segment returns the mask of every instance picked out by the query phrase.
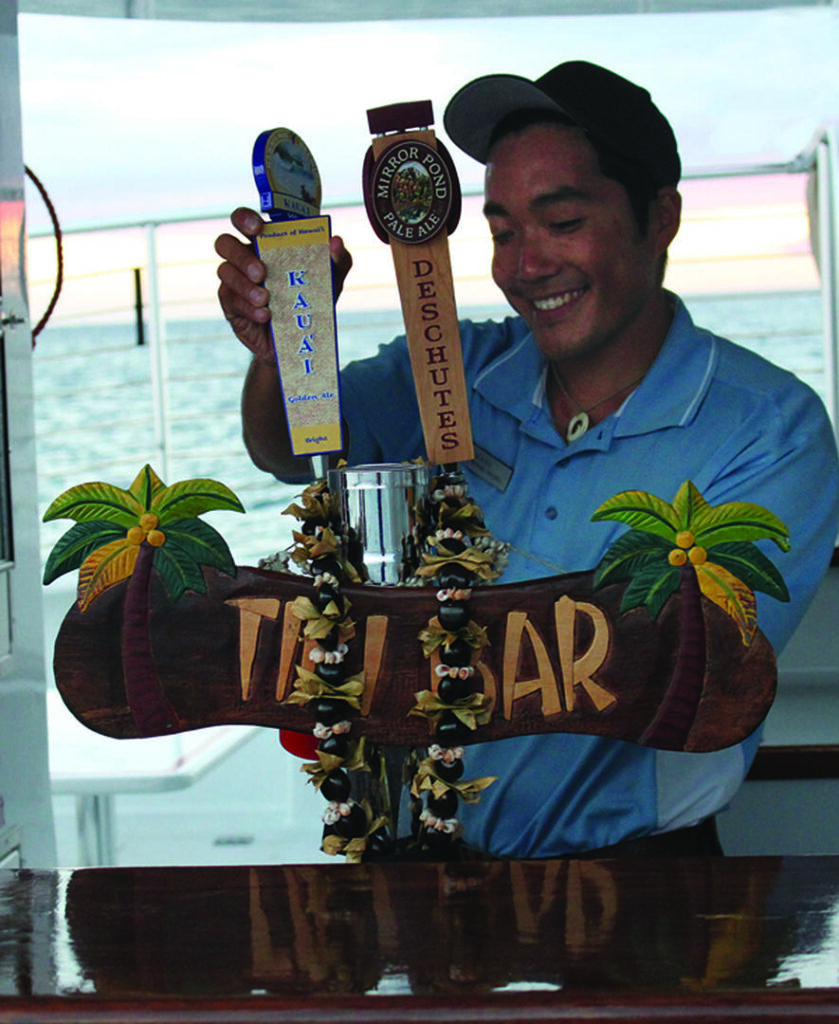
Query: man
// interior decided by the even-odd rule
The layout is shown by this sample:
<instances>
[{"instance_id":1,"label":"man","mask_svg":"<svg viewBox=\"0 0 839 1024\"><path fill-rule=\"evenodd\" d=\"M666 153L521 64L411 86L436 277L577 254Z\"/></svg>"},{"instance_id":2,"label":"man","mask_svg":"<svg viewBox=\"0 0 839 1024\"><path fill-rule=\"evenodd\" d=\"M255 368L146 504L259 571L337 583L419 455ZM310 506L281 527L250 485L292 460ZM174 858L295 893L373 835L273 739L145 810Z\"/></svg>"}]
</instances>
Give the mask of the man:
<instances>
[{"instance_id":1,"label":"man","mask_svg":"<svg viewBox=\"0 0 839 1024\"><path fill-rule=\"evenodd\" d=\"M504 582L593 568L624 528L589 520L600 503L624 489L644 489L670 502L683 481L691 479L711 505L740 499L764 505L789 525L794 550L778 563L792 595L788 605L758 596L759 623L778 653L795 630L830 560L839 521L839 477L833 433L821 402L805 384L757 356L694 326L682 302L662 287L666 250L678 231L680 161L672 129L645 90L596 65L569 61L534 82L511 75L486 76L464 86L449 103L443 124L455 143L486 165L485 210L494 242L492 276L517 314L501 323L462 323L461 336L477 458L461 467L494 535L513 544ZM495 856L540 857L597 852L657 854L718 852L713 816L724 808L742 782L760 740L757 734L734 748L703 755L663 752L599 738L557 735L521 738L467 748L467 776L498 776L476 805L461 808L467 844ZM286 439L267 323L264 269L248 247L227 234L218 240L221 306L240 338L255 354L243 395L244 436L255 463L284 479L300 477ZM348 426L350 464L403 460L422 454L422 437L404 338L342 372L342 403ZM232 223L249 238L259 232L258 216L237 210ZM336 279L341 282L351 262L339 239L334 240Z\"/></svg>"}]
</instances>

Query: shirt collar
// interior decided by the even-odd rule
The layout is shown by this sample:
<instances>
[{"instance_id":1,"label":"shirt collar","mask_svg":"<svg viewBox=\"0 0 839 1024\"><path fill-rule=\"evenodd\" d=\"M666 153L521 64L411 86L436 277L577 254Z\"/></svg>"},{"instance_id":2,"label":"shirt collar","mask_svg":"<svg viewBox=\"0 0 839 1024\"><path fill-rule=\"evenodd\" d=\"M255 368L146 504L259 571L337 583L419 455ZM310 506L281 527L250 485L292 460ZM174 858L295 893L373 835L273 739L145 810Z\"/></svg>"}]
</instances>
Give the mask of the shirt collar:
<instances>
[{"instance_id":1,"label":"shirt collar","mask_svg":"<svg viewBox=\"0 0 839 1024\"><path fill-rule=\"evenodd\" d=\"M683 302L674 294L674 315L672 323L658 356L642 382L615 413L606 419L610 429L597 432L601 443L608 437L628 436L691 423L709 387L718 358L718 348L714 334L696 327ZM528 433L564 447L585 448L594 440L594 430L590 431L571 446L567 446L555 431L548 412L545 394L546 364L529 330L514 346L485 367L475 380L474 387L486 400L518 419Z\"/></svg>"},{"instance_id":2,"label":"shirt collar","mask_svg":"<svg viewBox=\"0 0 839 1024\"><path fill-rule=\"evenodd\" d=\"M523 423L529 422L544 405L546 363L541 354L529 329L520 338L515 344L485 366L476 377L473 387L491 404L515 417Z\"/></svg>"},{"instance_id":3,"label":"shirt collar","mask_svg":"<svg viewBox=\"0 0 839 1024\"><path fill-rule=\"evenodd\" d=\"M614 436L629 436L677 426L685 426L693 420L710 385L719 356L717 340L710 332L696 327L683 302L675 296L675 308L673 321L658 356L642 382L617 413Z\"/></svg>"}]
</instances>

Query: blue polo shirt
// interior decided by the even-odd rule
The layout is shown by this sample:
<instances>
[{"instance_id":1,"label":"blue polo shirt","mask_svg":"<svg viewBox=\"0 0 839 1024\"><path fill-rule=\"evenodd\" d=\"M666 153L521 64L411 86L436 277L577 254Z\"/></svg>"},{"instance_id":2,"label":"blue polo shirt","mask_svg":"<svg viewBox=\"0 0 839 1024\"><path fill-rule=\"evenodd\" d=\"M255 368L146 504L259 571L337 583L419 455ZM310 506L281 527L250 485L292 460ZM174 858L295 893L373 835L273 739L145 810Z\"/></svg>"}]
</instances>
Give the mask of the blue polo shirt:
<instances>
[{"instance_id":1,"label":"blue polo shirt","mask_svg":"<svg viewBox=\"0 0 839 1024\"><path fill-rule=\"evenodd\" d=\"M626 527L614 522L591 523L591 515L601 503L622 490L639 488L671 502L682 482L690 478L711 505L739 499L759 503L778 515L790 528L792 551L786 555L770 543L760 545L782 572L792 597L788 605L758 594L758 623L779 654L800 621L828 565L839 528L839 474L833 432L821 400L805 383L755 354L694 325L684 305L677 299L673 323L654 366L621 407L570 445L554 429L545 394L546 364L525 323L515 316L502 322L460 324L476 459L460 466L494 536L513 545L504 583L593 568ZM737 747L709 754L663 752L602 738L565 735L523 737L467 748L467 777L498 776L477 804L459 809L467 843L501 857L544 857L602 847L633 837L691 825L724 808L742 782L759 741L759 732ZM350 365L342 373L342 403L350 434L349 464L398 461L423 455L424 448L405 338L382 347L376 356Z\"/></svg>"}]
</instances>

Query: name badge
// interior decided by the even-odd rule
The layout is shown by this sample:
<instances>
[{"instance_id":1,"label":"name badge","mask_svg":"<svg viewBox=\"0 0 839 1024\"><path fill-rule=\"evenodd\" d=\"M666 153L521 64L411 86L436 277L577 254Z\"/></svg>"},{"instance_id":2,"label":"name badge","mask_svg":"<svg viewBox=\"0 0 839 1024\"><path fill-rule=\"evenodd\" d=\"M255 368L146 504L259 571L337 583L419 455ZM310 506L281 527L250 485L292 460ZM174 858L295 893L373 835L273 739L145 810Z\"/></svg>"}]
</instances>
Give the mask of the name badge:
<instances>
[{"instance_id":1,"label":"name badge","mask_svg":"<svg viewBox=\"0 0 839 1024\"><path fill-rule=\"evenodd\" d=\"M474 457L469 463L469 469L478 477L491 485L501 492L505 492L508 486L513 473L513 468L480 446L474 444Z\"/></svg>"}]
</instances>

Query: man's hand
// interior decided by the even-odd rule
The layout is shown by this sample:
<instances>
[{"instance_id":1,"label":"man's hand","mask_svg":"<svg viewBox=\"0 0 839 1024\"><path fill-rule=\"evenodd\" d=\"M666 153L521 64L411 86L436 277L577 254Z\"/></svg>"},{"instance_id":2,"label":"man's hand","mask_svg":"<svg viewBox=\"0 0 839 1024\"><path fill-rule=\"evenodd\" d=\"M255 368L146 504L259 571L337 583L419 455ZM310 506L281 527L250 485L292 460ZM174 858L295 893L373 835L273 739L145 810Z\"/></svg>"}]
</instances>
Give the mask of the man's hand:
<instances>
[{"instance_id":1,"label":"man's hand","mask_svg":"<svg viewBox=\"0 0 839 1024\"><path fill-rule=\"evenodd\" d=\"M216 270L220 281L218 296L222 311L239 340L262 362L273 362L274 356L270 330L269 294L263 284L266 274L265 265L256 257L254 245L225 232L215 240L215 251L224 260ZM231 223L246 238L251 240L260 234L264 225L262 218L253 210L238 208L231 216Z\"/></svg>"},{"instance_id":2,"label":"man's hand","mask_svg":"<svg viewBox=\"0 0 839 1024\"><path fill-rule=\"evenodd\" d=\"M218 296L222 311L239 340L262 362L274 364L274 353L270 330L269 293L264 286L266 267L257 257L252 240L263 231L264 222L258 213L246 208L238 208L231 216L231 223L248 242L225 232L215 240L215 251L223 260L217 271L220 282ZM340 236L335 236L330 240L333 274L333 287L336 300L340 293L345 279L352 265L352 259Z\"/></svg>"}]
</instances>

